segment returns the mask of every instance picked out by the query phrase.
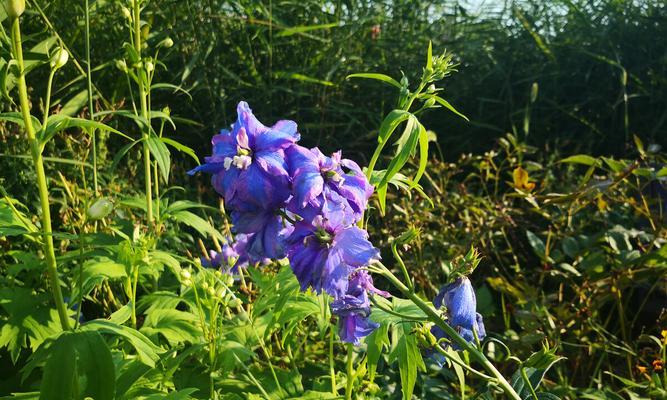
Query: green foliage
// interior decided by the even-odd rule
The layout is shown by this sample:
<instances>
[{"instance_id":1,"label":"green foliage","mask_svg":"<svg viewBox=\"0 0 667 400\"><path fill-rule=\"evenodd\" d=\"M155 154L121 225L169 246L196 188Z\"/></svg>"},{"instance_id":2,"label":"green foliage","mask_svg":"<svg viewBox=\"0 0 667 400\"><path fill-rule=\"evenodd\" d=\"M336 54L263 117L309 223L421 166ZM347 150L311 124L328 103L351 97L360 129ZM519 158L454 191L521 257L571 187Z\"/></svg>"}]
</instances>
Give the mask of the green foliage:
<instances>
[{"instance_id":1,"label":"green foliage","mask_svg":"<svg viewBox=\"0 0 667 400\"><path fill-rule=\"evenodd\" d=\"M442 367L427 356L435 346L425 311L376 278L376 286L393 291L391 300L375 296L372 319L381 325L352 355L354 374L345 372L345 347L339 343L327 296L303 291L285 262L251 266L241 274L203 268L199 258L207 246L220 250L231 233L224 207L212 207L216 194L199 188L183 174L209 149L209 136L232 121L232 105L244 98L261 114L298 120L303 140L360 160L376 149L365 171L378 191L364 221L388 268L406 274L403 282L420 299L432 299L442 284L474 270L478 306L490 337L478 347L509 380L522 399L577 399L666 398L665 278L667 274L665 155L659 148L665 121L665 40L665 8L647 1L550 2L516 1L475 12L467 4L393 1L300 2L232 1L83 1L31 1L21 20L29 108L21 114L18 65L6 10L0 6L0 144L0 397L32 399L337 399L350 381L356 399L501 398L499 382L488 377L474 351L458 351L442 342L446 358ZM42 208L34 184L41 176L31 163L37 154L44 161L47 208ZM48 239L53 238L57 268L53 280L49 276ZM38 141L32 148L24 135L31 122ZM91 40L90 76L85 56L87 30ZM45 230L44 211L51 211L53 230ZM71 61L55 65L63 49L68 49ZM61 307L71 330L64 330L57 307ZM52 296L59 287L65 299Z\"/></svg>"}]
</instances>

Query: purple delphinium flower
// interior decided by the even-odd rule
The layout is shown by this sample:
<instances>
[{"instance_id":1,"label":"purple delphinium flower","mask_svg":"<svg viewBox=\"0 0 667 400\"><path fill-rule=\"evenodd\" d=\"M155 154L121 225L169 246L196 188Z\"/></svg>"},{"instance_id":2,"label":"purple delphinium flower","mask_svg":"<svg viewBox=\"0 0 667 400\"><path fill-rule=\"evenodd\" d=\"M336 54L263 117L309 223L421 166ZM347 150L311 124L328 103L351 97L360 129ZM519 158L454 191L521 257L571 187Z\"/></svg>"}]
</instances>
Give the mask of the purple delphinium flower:
<instances>
[{"instance_id":1,"label":"purple delphinium flower","mask_svg":"<svg viewBox=\"0 0 667 400\"><path fill-rule=\"evenodd\" d=\"M330 219L319 216L315 217L312 222L302 221L295 224L293 232L287 240L289 246L288 255L293 271L301 285L302 290L312 287L318 293L323 290L335 298L345 295L348 288L348 279L351 273L358 268L367 265L380 258L379 251L369 242L367 232L355 226L348 226L341 224L346 214L339 209L334 211L335 204L331 204L332 208L329 213Z\"/></svg>"},{"instance_id":2,"label":"purple delphinium flower","mask_svg":"<svg viewBox=\"0 0 667 400\"><path fill-rule=\"evenodd\" d=\"M192 175L200 171L211 173L213 186L224 198L227 205L231 206L251 204L265 208L271 208L287 200L290 195L290 182L284 150L295 143L299 138L296 122L284 120L278 122L272 127L267 127L257 120L246 102L240 102L237 107L238 119L232 126L232 130L223 130L212 138L213 155L204 159L206 163L188 172Z\"/></svg>"},{"instance_id":3,"label":"purple delphinium flower","mask_svg":"<svg viewBox=\"0 0 667 400\"><path fill-rule=\"evenodd\" d=\"M370 309L369 293L389 297L389 293L376 289L373 284L372 278L368 272L364 270L357 270L350 275L346 294L333 301L331 305L332 313L339 317L339 335L342 341L359 345L361 338L366 337L380 326L368 318L372 309Z\"/></svg>"},{"instance_id":4,"label":"purple delphinium flower","mask_svg":"<svg viewBox=\"0 0 667 400\"><path fill-rule=\"evenodd\" d=\"M232 211L231 218L233 227L232 229L235 233L247 235L245 250L245 255L253 262L258 262L264 259L280 259L286 256L285 240L291 233L293 229L291 224L282 217L279 209L267 209L248 207Z\"/></svg>"},{"instance_id":5,"label":"purple delphinium flower","mask_svg":"<svg viewBox=\"0 0 667 400\"><path fill-rule=\"evenodd\" d=\"M459 333L464 339L470 343L475 343L475 337L473 330L477 333L477 337L481 340L486 336L482 315L476 312L476 298L475 293L470 281L467 277L457 278L453 283L447 285L442 288L434 300L434 304L436 308L446 307L447 323ZM437 339L448 337L443 330L437 326L434 326L431 331ZM458 350L459 347L454 344L453 347Z\"/></svg>"},{"instance_id":6,"label":"purple delphinium flower","mask_svg":"<svg viewBox=\"0 0 667 400\"><path fill-rule=\"evenodd\" d=\"M320 214L326 215L325 203L329 201L342 201L350 210L345 215L349 217L345 222L352 225L361 218L373 189L358 165L353 161L341 158L341 152L336 152L330 157L325 156L318 148L308 149L297 144L288 148L285 152L287 156L290 173L293 180L293 195L289 205L290 210L309 220Z\"/></svg>"},{"instance_id":7,"label":"purple delphinium flower","mask_svg":"<svg viewBox=\"0 0 667 400\"><path fill-rule=\"evenodd\" d=\"M247 249L251 240L253 235L237 234L233 238L228 237L220 253L209 249L209 257L200 257L202 267L219 269L223 272L228 273L234 273L238 272L238 268L245 268L251 263L267 263L267 258L252 259L249 257Z\"/></svg>"}]
</instances>

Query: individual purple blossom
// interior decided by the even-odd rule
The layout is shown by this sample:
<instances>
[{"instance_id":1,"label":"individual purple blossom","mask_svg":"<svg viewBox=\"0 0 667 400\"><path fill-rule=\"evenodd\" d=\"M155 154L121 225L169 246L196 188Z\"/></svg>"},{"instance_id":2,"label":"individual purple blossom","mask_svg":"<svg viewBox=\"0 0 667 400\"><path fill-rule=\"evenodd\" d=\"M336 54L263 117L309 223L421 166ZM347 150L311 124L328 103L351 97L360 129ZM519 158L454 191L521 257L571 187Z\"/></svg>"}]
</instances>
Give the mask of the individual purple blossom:
<instances>
[{"instance_id":1,"label":"individual purple blossom","mask_svg":"<svg viewBox=\"0 0 667 400\"><path fill-rule=\"evenodd\" d=\"M380 258L379 251L369 242L367 233L358 227L344 225L345 214L340 203L330 203L329 218L318 216L309 222L305 220L295 223L293 232L287 240L289 246L288 255L292 269L301 285L302 291L310 287L317 292L324 291L335 298L345 295L348 289L348 279L351 273L360 267L365 266Z\"/></svg>"},{"instance_id":2,"label":"individual purple blossom","mask_svg":"<svg viewBox=\"0 0 667 400\"><path fill-rule=\"evenodd\" d=\"M229 272L234 273L238 272L238 268L246 268L251 262L246 250L248 243L249 236L245 234L236 234L233 238L228 237L220 252L209 250L209 257L200 257L202 267L219 269L225 272Z\"/></svg>"},{"instance_id":3,"label":"individual purple blossom","mask_svg":"<svg viewBox=\"0 0 667 400\"><path fill-rule=\"evenodd\" d=\"M481 340L486 336L482 315L476 312L476 298L474 290L470 281L467 277L462 277L455 280L454 282L443 287L435 298L433 302L436 308L446 307L447 323L459 333L464 339L470 343L475 343L475 336L473 330L477 333L477 337ZM439 339L447 337L446 333L438 326L434 326L431 331L435 337ZM456 345L452 346L456 349L460 347Z\"/></svg>"},{"instance_id":4,"label":"individual purple blossom","mask_svg":"<svg viewBox=\"0 0 667 400\"><path fill-rule=\"evenodd\" d=\"M342 201L345 207L350 209L346 213L347 218L345 222L351 224L357 222L362 216L369 198L373 194L373 189L358 165L353 161L341 158L341 152L336 152L330 157L325 156L318 148L308 149L297 144L288 148L286 152L290 172L293 182L293 196L289 203L290 210L300 215L305 219L311 219L320 214L326 215L325 203L329 201Z\"/></svg>"},{"instance_id":5,"label":"individual purple blossom","mask_svg":"<svg viewBox=\"0 0 667 400\"><path fill-rule=\"evenodd\" d=\"M357 270L350 275L346 294L333 301L331 305L332 313L339 317L339 336L343 342L359 345L361 339L367 336L375 330L379 325L368 318L371 311L370 307L369 294L377 294L386 297L390 297L389 293L379 290L374 287L371 275L366 270Z\"/></svg>"},{"instance_id":6,"label":"individual purple blossom","mask_svg":"<svg viewBox=\"0 0 667 400\"><path fill-rule=\"evenodd\" d=\"M255 207L244 207L231 212L232 229L236 234L247 234L246 244L241 253L250 259L251 262L260 262L265 259L280 259L286 257L286 239L292 232L293 228L291 224L284 218L279 209L266 209Z\"/></svg>"},{"instance_id":7,"label":"individual purple blossom","mask_svg":"<svg viewBox=\"0 0 667 400\"><path fill-rule=\"evenodd\" d=\"M212 174L212 183L217 192L223 196L227 205L234 209L237 205L252 204L259 207L270 208L280 204L290 197L290 181L284 150L299 140L296 122L286 120L278 121L273 127L267 127L257 120L246 102L240 102L237 107L238 119L229 130L223 130L212 138L213 155L205 158L205 163L190 171L191 175L201 171Z\"/></svg>"}]
</instances>

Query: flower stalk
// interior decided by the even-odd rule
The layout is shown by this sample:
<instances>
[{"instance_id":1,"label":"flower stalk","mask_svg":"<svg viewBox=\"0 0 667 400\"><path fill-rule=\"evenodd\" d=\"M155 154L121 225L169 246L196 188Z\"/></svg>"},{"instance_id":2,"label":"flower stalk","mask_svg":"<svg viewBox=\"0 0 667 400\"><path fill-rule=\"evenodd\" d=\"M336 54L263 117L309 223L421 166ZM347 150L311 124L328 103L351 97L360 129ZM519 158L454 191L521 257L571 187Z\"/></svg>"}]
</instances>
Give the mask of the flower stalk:
<instances>
[{"instance_id":1,"label":"flower stalk","mask_svg":"<svg viewBox=\"0 0 667 400\"><path fill-rule=\"evenodd\" d=\"M71 329L67 310L60 286L57 269L51 221L49 194L44 167L42 153L42 146L34 131L25 77L25 70L22 47L20 23L18 15L12 18L12 35L14 56L18 67L18 73L17 84L19 92L20 108L24 123L24 128L27 134L36 175L38 189L42 211L41 219L44 251L46 262L46 271L62 329L67 330Z\"/></svg>"},{"instance_id":2,"label":"flower stalk","mask_svg":"<svg viewBox=\"0 0 667 400\"><path fill-rule=\"evenodd\" d=\"M482 352L459 335L459 333L444 321L438 314L436 310L420 298L404 284L387 268L383 264L379 263L375 264L379 267L377 272L389 280L402 294L408 298L427 315L428 318L445 332L461 349L469 352L475 360L477 360L492 377L503 390L508 397L515 400L521 400L521 398L505 378L486 357Z\"/></svg>"},{"instance_id":3,"label":"flower stalk","mask_svg":"<svg viewBox=\"0 0 667 400\"><path fill-rule=\"evenodd\" d=\"M147 220L148 224L153 223L153 213L151 164L150 153L148 145L148 141L150 128L150 117L148 109L148 95L145 87L144 74L140 71L137 81L138 81L141 116L144 120L147 126L142 131L143 158L145 182L145 192L146 200ZM142 51L140 15L141 9L139 0L133 0L133 35L135 51L140 55Z\"/></svg>"}]
</instances>

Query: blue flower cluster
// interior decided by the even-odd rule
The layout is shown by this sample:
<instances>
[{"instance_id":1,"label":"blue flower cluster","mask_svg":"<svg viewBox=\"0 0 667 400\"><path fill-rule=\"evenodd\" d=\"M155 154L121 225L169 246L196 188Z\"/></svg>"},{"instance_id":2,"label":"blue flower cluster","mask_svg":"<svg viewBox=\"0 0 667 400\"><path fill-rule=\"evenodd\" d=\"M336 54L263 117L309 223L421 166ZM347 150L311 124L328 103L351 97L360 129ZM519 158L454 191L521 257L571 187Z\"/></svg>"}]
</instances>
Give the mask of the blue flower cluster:
<instances>
[{"instance_id":1,"label":"blue flower cluster","mask_svg":"<svg viewBox=\"0 0 667 400\"><path fill-rule=\"evenodd\" d=\"M241 102L237 106L238 118L229 130L223 130L212 138L213 155L205 159L205 163L189 172L193 174L201 171L212 174L212 185L223 198L230 214L236 239L230 253L218 255L228 261L230 256L250 263L287 257L303 291L310 288L319 293L323 291L333 297L332 312L340 317L339 333L343 341L356 344L379 326L369 318L370 310L369 294L390 295L374 288L371 276L361 268L380 258L379 251L369 242L367 233L355 225L362 217L373 189L357 164L350 160L342 159L340 151L329 157L316 148L308 149L297 144L300 138L294 121L280 121L271 127L264 126L253 114L247 103Z\"/></svg>"}]
</instances>

